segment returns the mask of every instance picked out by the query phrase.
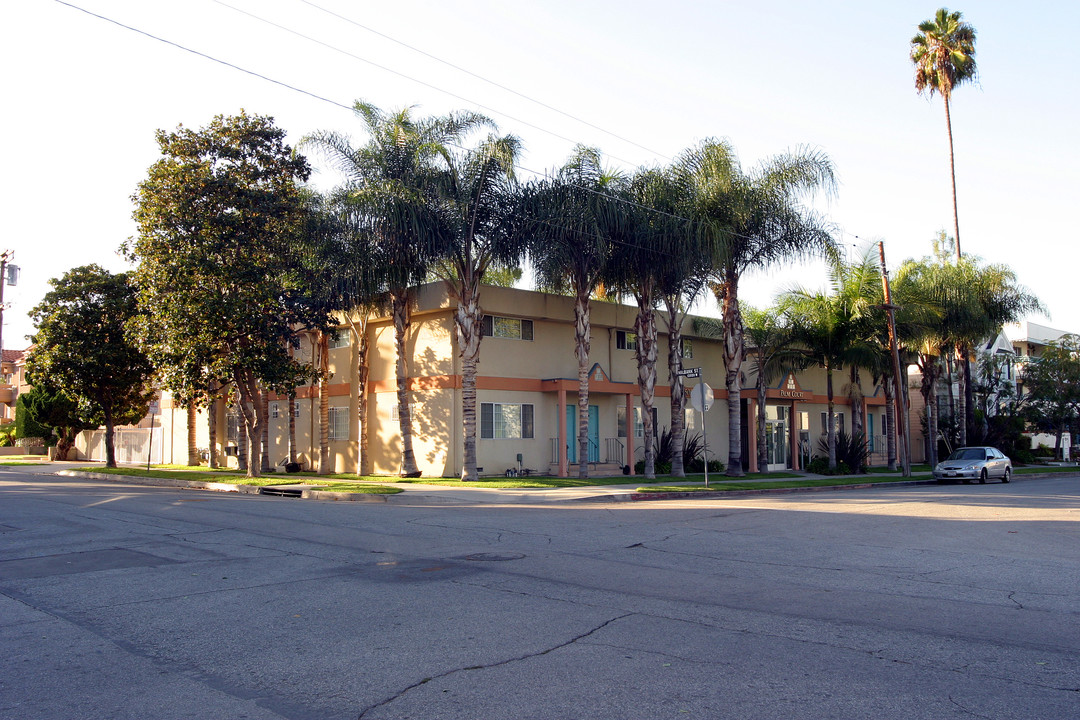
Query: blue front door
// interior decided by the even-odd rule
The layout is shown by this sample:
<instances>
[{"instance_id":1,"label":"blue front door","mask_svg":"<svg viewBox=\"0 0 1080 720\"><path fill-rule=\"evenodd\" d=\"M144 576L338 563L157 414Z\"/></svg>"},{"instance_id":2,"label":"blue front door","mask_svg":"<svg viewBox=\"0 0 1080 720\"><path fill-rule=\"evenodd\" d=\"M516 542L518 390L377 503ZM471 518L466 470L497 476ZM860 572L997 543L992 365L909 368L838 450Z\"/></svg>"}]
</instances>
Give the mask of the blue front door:
<instances>
[{"instance_id":1,"label":"blue front door","mask_svg":"<svg viewBox=\"0 0 1080 720\"><path fill-rule=\"evenodd\" d=\"M588 462L599 462L599 408L595 405L590 405L588 417ZM568 405L566 409L567 413L566 425L567 429L567 454L568 462L573 464L578 462L577 455L578 450L577 437L577 405Z\"/></svg>"}]
</instances>

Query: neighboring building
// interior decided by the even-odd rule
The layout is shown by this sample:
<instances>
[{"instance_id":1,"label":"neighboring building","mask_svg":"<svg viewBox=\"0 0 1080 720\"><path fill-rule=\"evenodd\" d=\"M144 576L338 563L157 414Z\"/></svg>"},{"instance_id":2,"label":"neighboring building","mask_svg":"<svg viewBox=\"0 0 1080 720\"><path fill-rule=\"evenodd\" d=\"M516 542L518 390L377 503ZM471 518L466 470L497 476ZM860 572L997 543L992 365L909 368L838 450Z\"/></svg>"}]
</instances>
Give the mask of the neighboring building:
<instances>
[{"instance_id":1,"label":"neighboring building","mask_svg":"<svg viewBox=\"0 0 1080 720\"><path fill-rule=\"evenodd\" d=\"M1016 358L1016 373L1017 393L1021 395L1025 392L1023 379L1025 366L1041 357L1047 346L1073 333L1026 321L1005 325L1005 332L1010 339ZM1057 440L1055 435L1050 433L1031 433L1031 446L1033 450L1040 445L1055 447ZM1070 432L1064 432L1061 439L1062 459L1068 460L1073 443Z\"/></svg>"},{"instance_id":2,"label":"neighboring building","mask_svg":"<svg viewBox=\"0 0 1080 720\"><path fill-rule=\"evenodd\" d=\"M573 298L515 289L483 287L482 304L486 312L477 383L477 458L483 475L500 475L519 468L545 473L576 475L576 463L589 462L593 474L614 474L643 457L641 406L637 385L633 306L593 302L589 412L589 457L577 458L577 364L574 352ZM407 344L415 455L424 476L459 476L462 468L461 367L453 322L455 306L441 282L418 287ZM330 352L330 455L336 472L357 472L359 421L369 422L369 453L375 473L392 475L400 472L400 436L398 428L393 325L389 317L373 318L368 326L369 357L368 414L357 418L356 351L345 327ZM817 368L783 378L767 391L769 469L800 468L813 453L824 427L827 406L825 371ZM709 457L727 462L727 413L721 343L695 334L691 317L684 328L683 367L702 367L702 380L713 387L716 401L707 417ZM310 469L317 464L319 435L317 387L305 386L297 391L296 440L301 464ZM172 405L166 393L154 431L162 440L162 462L186 462L186 409ZM858 412L863 413L875 464L884 463L884 396L864 378ZM748 361L743 368L748 375L741 399L744 467L756 471L756 381ZM671 426L665 324L658 313L660 334L655 410L657 430ZM288 454L288 399L271 397L270 461L279 466ZM218 459L234 466L240 419L218 401ZM846 391L846 373L835 374L837 419L850 432L852 412ZM209 437L205 412L198 413L197 444L208 451ZM702 433L702 415L688 410L688 433ZM297 354L302 361L313 357L312 342L305 342Z\"/></svg>"},{"instance_id":3,"label":"neighboring building","mask_svg":"<svg viewBox=\"0 0 1080 720\"><path fill-rule=\"evenodd\" d=\"M0 359L0 410L0 424L7 424L15 421L16 402L20 393L25 391L28 387L25 382L25 350L3 350Z\"/></svg>"}]
</instances>

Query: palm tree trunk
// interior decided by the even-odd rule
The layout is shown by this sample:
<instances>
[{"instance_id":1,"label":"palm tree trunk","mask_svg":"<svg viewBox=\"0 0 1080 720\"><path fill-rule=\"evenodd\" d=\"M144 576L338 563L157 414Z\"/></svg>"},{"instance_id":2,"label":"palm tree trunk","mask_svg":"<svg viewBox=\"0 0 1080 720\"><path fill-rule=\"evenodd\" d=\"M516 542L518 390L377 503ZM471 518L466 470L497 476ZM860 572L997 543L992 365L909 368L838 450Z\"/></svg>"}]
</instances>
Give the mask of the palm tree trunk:
<instances>
[{"instance_id":1,"label":"palm tree trunk","mask_svg":"<svg viewBox=\"0 0 1080 720\"><path fill-rule=\"evenodd\" d=\"M579 287L576 295L575 308L575 332L576 348L575 352L578 363L578 426L577 431L579 470L579 479L587 479L589 475L588 462L588 416L589 394L589 358L591 346L590 337L591 330L589 293L587 288Z\"/></svg>"},{"instance_id":2,"label":"palm tree trunk","mask_svg":"<svg viewBox=\"0 0 1080 720\"><path fill-rule=\"evenodd\" d=\"M724 332L723 349L725 368L725 385L727 392L729 437L728 444L728 460L727 475L735 477L743 476L741 449L741 371L744 345L744 332L737 294L737 278L728 277L722 285L723 305L721 309Z\"/></svg>"},{"instance_id":3,"label":"palm tree trunk","mask_svg":"<svg viewBox=\"0 0 1080 720\"><path fill-rule=\"evenodd\" d=\"M685 438L685 394L683 377L679 373L682 367L681 330L682 320L679 313L678 298L669 296L664 298L667 315L669 352L668 357L671 423L670 438L672 453L670 474L675 477L686 477L683 454Z\"/></svg>"},{"instance_id":4,"label":"palm tree trunk","mask_svg":"<svg viewBox=\"0 0 1080 720\"><path fill-rule=\"evenodd\" d=\"M967 446L967 390L968 380L966 376L966 344L962 343L957 346L957 360L956 364L958 385L957 402L957 414L956 421L958 426L959 446Z\"/></svg>"},{"instance_id":5,"label":"palm tree trunk","mask_svg":"<svg viewBox=\"0 0 1080 720\"><path fill-rule=\"evenodd\" d=\"M260 442L262 450L260 461L260 472L264 474L269 473L271 469L270 447L269 434L269 391L264 387L259 389L259 406L264 419L260 435Z\"/></svg>"},{"instance_id":6,"label":"palm tree trunk","mask_svg":"<svg viewBox=\"0 0 1080 720\"><path fill-rule=\"evenodd\" d=\"M927 446L926 459L932 469L937 463L938 415L936 397L936 357L929 355L922 357L922 378L921 389L924 401L927 425Z\"/></svg>"},{"instance_id":7,"label":"palm tree trunk","mask_svg":"<svg viewBox=\"0 0 1080 720\"><path fill-rule=\"evenodd\" d=\"M318 336L319 372L319 420L320 436L318 474L325 475L331 473L329 451L329 378L328 362L329 354L329 335L325 332L319 331Z\"/></svg>"},{"instance_id":8,"label":"palm tree trunk","mask_svg":"<svg viewBox=\"0 0 1080 720\"><path fill-rule=\"evenodd\" d=\"M462 363L462 408L463 430L463 454L462 481L476 481L478 477L476 447L476 429L477 423L476 404L477 400L476 387L480 345L482 338L481 311L479 305L479 287L478 280L463 278L457 289L459 295L455 322Z\"/></svg>"},{"instance_id":9,"label":"palm tree trunk","mask_svg":"<svg viewBox=\"0 0 1080 720\"><path fill-rule=\"evenodd\" d=\"M402 446L401 473L402 477L419 477L419 472L413 449L413 435L408 390L408 373L406 357L406 338L411 316L407 290L401 289L392 294L392 310L395 334L395 343L397 356L396 375L399 422Z\"/></svg>"},{"instance_id":10,"label":"palm tree trunk","mask_svg":"<svg viewBox=\"0 0 1080 720\"><path fill-rule=\"evenodd\" d=\"M854 443L859 436L866 440L864 432L863 397L861 387L861 379L858 366L852 365L849 372L849 395L852 417L852 429L850 442ZM856 473L861 473L865 470L860 461L860 466L850 469Z\"/></svg>"},{"instance_id":11,"label":"palm tree trunk","mask_svg":"<svg viewBox=\"0 0 1080 720\"><path fill-rule=\"evenodd\" d=\"M655 479L656 431L653 420L653 411L655 394L657 349L657 331L652 301L651 282L645 281L644 292L637 296L638 312L635 323L637 334L637 342L638 382L643 412L644 450L644 474L647 479Z\"/></svg>"},{"instance_id":12,"label":"palm tree trunk","mask_svg":"<svg viewBox=\"0 0 1080 720\"><path fill-rule=\"evenodd\" d=\"M958 220L957 199L955 175L955 164L953 138L951 127L951 117L949 95L943 93L944 104L946 115L948 139L949 141L949 154L952 194L954 213L954 231L956 254L958 262L961 258L961 247Z\"/></svg>"},{"instance_id":13,"label":"palm tree trunk","mask_svg":"<svg viewBox=\"0 0 1080 720\"><path fill-rule=\"evenodd\" d=\"M765 362L762 351L759 349L757 360L757 383L758 397L756 419L758 469L758 473L768 473L768 454L766 429L767 425L767 414L766 410L767 396L767 385L765 381Z\"/></svg>"},{"instance_id":14,"label":"palm tree trunk","mask_svg":"<svg viewBox=\"0 0 1080 720\"><path fill-rule=\"evenodd\" d=\"M194 402L189 402L186 409L187 433L187 466L196 466L200 465L200 459L197 446L197 410Z\"/></svg>"},{"instance_id":15,"label":"palm tree trunk","mask_svg":"<svg viewBox=\"0 0 1080 720\"><path fill-rule=\"evenodd\" d=\"M359 442L358 475L372 475L372 469L368 449L368 401L367 390L369 371L368 359L369 351L367 332L368 313L366 308L360 308L361 318L359 322L351 322L351 328L356 342L357 354L355 375L357 379L357 412L359 423L358 444Z\"/></svg>"},{"instance_id":16,"label":"palm tree trunk","mask_svg":"<svg viewBox=\"0 0 1080 720\"><path fill-rule=\"evenodd\" d=\"M296 449L296 393L294 391L289 394L288 399L289 404L288 411L288 462L295 465L297 456Z\"/></svg>"},{"instance_id":17,"label":"palm tree trunk","mask_svg":"<svg viewBox=\"0 0 1080 720\"><path fill-rule=\"evenodd\" d=\"M965 346L964 371L965 383L964 387L965 401L965 434L972 442L983 442L976 439L975 407L974 398L974 386L971 380L971 372L970 349Z\"/></svg>"},{"instance_id":18,"label":"palm tree trunk","mask_svg":"<svg viewBox=\"0 0 1080 720\"><path fill-rule=\"evenodd\" d=\"M828 467L831 472L837 470L836 444L836 433L834 413L833 369L831 364L827 364L826 368L827 378L827 435Z\"/></svg>"}]
</instances>

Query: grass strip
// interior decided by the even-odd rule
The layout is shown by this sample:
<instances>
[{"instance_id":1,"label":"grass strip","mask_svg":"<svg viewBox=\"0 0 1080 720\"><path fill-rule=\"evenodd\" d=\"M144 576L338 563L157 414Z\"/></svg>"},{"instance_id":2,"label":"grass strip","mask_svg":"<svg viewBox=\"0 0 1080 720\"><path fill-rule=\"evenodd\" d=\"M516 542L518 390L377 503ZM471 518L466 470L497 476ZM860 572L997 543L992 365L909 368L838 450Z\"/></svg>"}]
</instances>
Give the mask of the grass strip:
<instances>
[{"instance_id":1,"label":"grass strip","mask_svg":"<svg viewBox=\"0 0 1080 720\"><path fill-rule=\"evenodd\" d=\"M730 481L711 483L708 487L698 485L642 486L636 492L646 493L669 492L726 492L740 490L778 489L813 487L824 487L865 484L882 484L914 480L930 479L929 475L914 475L909 478L891 476L887 477L873 477L865 476L837 476L822 478L762 482Z\"/></svg>"}]
</instances>

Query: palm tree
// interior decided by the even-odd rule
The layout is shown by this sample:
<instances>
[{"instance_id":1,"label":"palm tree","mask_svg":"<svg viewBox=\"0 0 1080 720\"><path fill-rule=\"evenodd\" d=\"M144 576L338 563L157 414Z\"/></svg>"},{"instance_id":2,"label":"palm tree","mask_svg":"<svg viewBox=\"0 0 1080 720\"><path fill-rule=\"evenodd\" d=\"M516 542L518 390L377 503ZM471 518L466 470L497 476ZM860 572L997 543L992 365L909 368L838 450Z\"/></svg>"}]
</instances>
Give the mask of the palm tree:
<instances>
[{"instance_id":1,"label":"palm tree","mask_svg":"<svg viewBox=\"0 0 1080 720\"><path fill-rule=\"evenodd\" d=\"M748 352L752 353L751 360L756 377L758 395L756 421L758 472L767 472L768 460L766 410L768 384L789 371L805 367L806 355L793 347L794 336L782 306L760 309L744 305L742 309L744 324L744 337L749 339ZM701 318L695 324L695 330L706 337L723 338L723 324L711 318Z\"/></svg>"},{"instance_id":2,"label":"palm tree","mask_svg":"<svg viewBox=\"0 0 1080 720\"><path fill-rule=\"evenodd\" d=\"M768 159L748 174L743 172L732 148L727 142L708 140L682 154L676 163L676 172L685 177L693 191L691 216L712 252L712 277L716 285L724 327L725 382L728 399L729 455L727 474L742 476L741 433L741 368L745 344L738 292L739 283L746 270L766 268L785 260L835 251L830 229L821 217L800 204L800 199L821 190L831 195L836 183L831 162L823 153L807 150L798 150Z\"/></svg>"},{"instance_id":3,"label":"palm tree","mask_svg":"<svg viewBox=\"0 0 1080 720\"><path fill-rule=\"evenodd\" d=\"M578 362L578 458L588 458L589 357L591 332L590 301L601 282L611 254L611 245L601 230L597 215L600 204L615 202L613 196L625 182L625 176L602 168L599 150L579 145L554 178L527 188L523 204L531 220L531 240L530 255L539 287L548 290L569 290L575 298L575 355ZM579 465L579 478L588 478L588 463L583 460Z\"/></svg>"},{"instance_id":4,"label":"palm tree","mask_svg":"<svg viewBox=\"0 0 1080 720\"><path fill-rule=\"evenodd\" d=\"M521 202L514 172L521 149L521 141L514 135L497 136L492 134L472 149L444 153L441 158L443 164L435 180L435 188L442 260L435 268L444 281L449 292L456 302L455 325L462 364L463 481L475 481L477 477L476 442L476 384L482 329L480 299L480 287L488 267L517 265L525 250L522 213L518 212ZM476 116L485 125L494 126L488 119Z\"/></svg>"},{"instance_id":5,"label":"palm tree","mask_svg":"<svg viewBox=\"0 0 1080 720\"><path fill-rule=\"evenodd\" d=\"M405 345L411 318L411 288L424 279L431 264L441 254L440 235L432 201L435 185L436 167L448 154L447 145L458 140L468 132L491 121L472 112L415 121L408 108L389 114L368 103L357 100L353 112L363 121L369 136L368 144L354 148L347 137L335 132L318 132L306 137L300 145L321 150L349 179L348 191L349 201L362 210L356 214L366 223L366 230L375 240L373 266L383 270L382 280L389 296L395 333L397 394L402 445L401 474L407 476L419 476L412 440L413 435L409 399L407 359Z\"/></svg>"},{"instance_id":6,"label":"palm tree","mask_svg":"<svg viewBox=\"0 0 1080 720\"><path fill-rule=\"evenodd\" d=\"M931 96L936 92L942 96L945 108L949 146L949 153L954 215L954 234L957 259L961 257L960 235L958 221L955 175L955 167L950 107L951 95L956 86L974 80L976 76L975 49L976 32L973 26L962 20L962 13L940 8L932 19L922 22L918 27L919 32L910 41L910 58L915 67L915 85L919 94L926 93Z\"/></svg>"}]
</instances>

